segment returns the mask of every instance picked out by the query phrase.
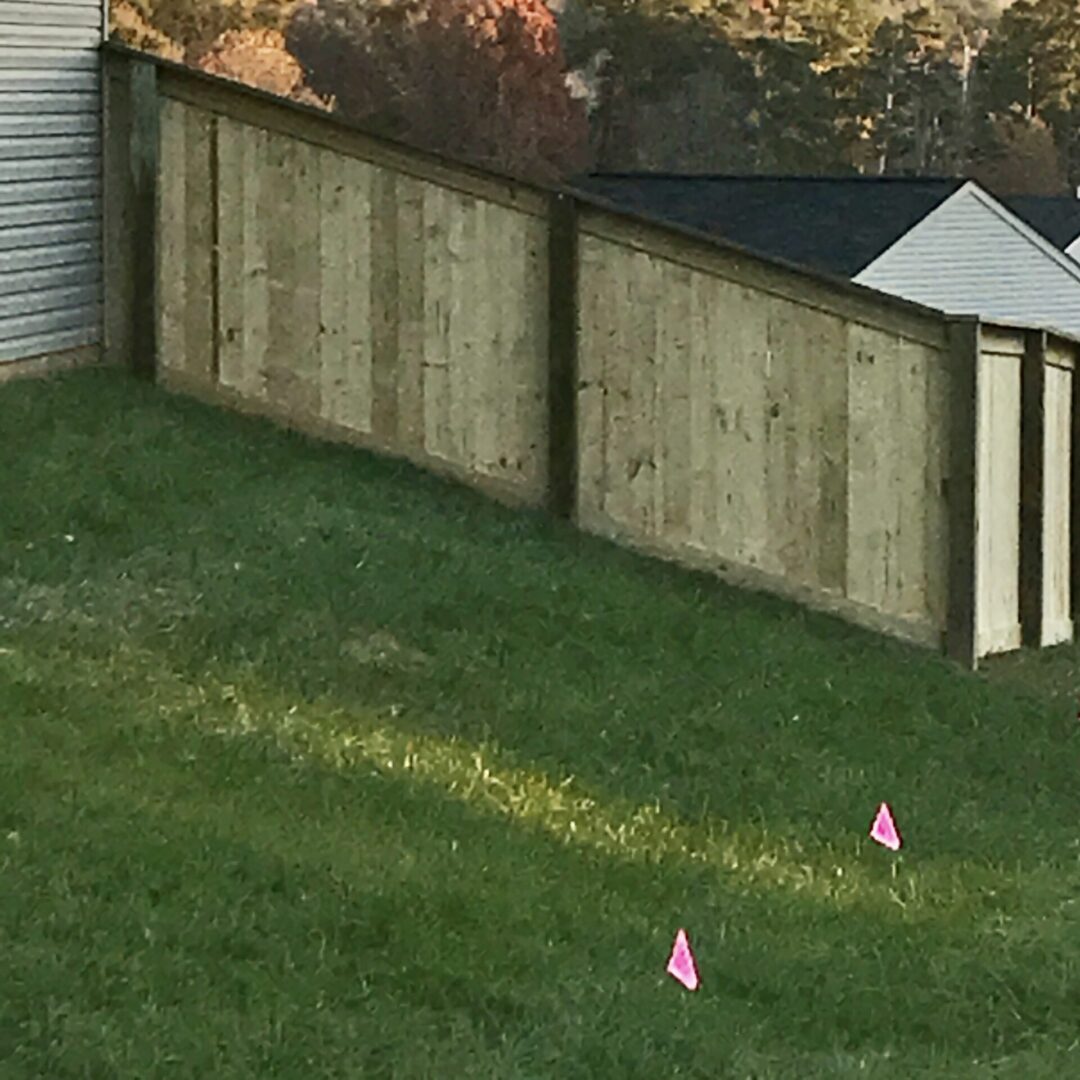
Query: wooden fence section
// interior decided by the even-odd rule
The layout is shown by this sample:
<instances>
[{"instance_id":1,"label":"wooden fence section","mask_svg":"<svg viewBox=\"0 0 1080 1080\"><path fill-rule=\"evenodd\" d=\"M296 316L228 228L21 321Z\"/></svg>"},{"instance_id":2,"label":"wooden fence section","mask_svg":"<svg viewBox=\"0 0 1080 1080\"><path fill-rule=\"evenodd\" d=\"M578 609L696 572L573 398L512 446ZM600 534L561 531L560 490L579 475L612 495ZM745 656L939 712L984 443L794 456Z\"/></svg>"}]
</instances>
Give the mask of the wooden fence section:
<instances>
[{"instance_id":1,"label":"wooden fence section","mask_svg":"<svg viewBox=\"0 0 1080 1080\"><path fill-rule=\"evenodd\" d=\"M108 48L110 259L109 348L151 346L164 385L310 431L395 454L514 502L547 506L585 529L944 651L969 667L989 653L1070 640L1080 591L1080 463L1072 449L1080 435L1075 368L1080 344L1039 330L958 319L774 262L562 192L543 191L371 138L328 117L230 83ZM125 248L118 227L129 207L151 230ZM154 252L148 273L134 269Z\"/></svg>"},{"instance_id":2,"label":"wooden fence section","mask_svg":"<svg viewBox=\"0 0 1080 1080\"><path fill-rule=\"evenodd\" d=\"M160 167L158 203L159 367L165 383L184 390L224 393L234 403L400 455L518 500L540 504L546 493L547 239L545 200L519 198L516 208L428 180L409 171L268 128L245 96L181 79L160 79Z\"/></svg>"},{"instance_id":3,"label":"wooden fence section","mask_svg":"<svg viewBox=\"0 0 1080 1080\"><path fill-rule=\"evenodd\" d=\"M948 346L943 319L861 311L843 296L809 289L794 274L721 253L694 256L656 229L645 229L605 214L583 212L581 250L580 443L583 451L578 508L581 525L638 542L653 550L704 563L748 583L818 602L865 623L939 647L945 627L948 590L948 524L943 482L948 467Z\"/></svg>"}]
</instances>

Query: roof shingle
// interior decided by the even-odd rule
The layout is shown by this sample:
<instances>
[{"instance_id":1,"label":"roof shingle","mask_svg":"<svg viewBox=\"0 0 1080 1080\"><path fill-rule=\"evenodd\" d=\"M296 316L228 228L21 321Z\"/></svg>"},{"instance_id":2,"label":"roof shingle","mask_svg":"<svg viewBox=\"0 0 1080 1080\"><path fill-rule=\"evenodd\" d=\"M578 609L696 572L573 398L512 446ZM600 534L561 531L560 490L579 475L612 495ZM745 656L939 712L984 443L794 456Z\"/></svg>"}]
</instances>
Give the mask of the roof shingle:
<instances>
[{"instance_id":1,"label":"roof shingle","mask_svg":"<svg viewBox=\"0 0 1080 1080\"><path fill-rule=\"evenodd\" d=\"M645 173L603 173L581 178L571 185L625 209L701 230L763 254L836 275L852 278L965 183L958 179L873 177L830 178L812 177L747 177Z\"/></svg>"}]
</instances>

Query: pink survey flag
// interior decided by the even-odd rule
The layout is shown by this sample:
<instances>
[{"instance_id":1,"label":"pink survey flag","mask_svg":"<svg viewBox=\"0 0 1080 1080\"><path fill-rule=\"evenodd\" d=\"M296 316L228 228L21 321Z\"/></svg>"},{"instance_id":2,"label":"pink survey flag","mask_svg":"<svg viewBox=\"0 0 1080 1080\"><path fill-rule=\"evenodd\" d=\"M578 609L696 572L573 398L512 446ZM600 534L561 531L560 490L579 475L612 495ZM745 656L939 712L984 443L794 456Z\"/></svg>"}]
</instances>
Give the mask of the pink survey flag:
<instances>
[{"instance_id":1,"label":"pink survey flag","mask_svg":"<svg viewBox=\"0 0 1080 1080\"><path fill-rule=\"evenodd\" d=\"M685 931L680 928L677 933L672 953L667 966L667 973L671 975L691 991L696 990L699 984L699 979L696 966Z\"/></svg>"},{"instance_id":2,"label":"pink survey flag","mask_svg":"<svg viewBox=\"0 0 1080 1080\"><path fill-rule=\"evenodd\" d=\"M876 841L891 850L896 851L901 847L901 839L894 822L888 805L882 801L879 807L869 835Z\"/></svg>"}]
</instances>

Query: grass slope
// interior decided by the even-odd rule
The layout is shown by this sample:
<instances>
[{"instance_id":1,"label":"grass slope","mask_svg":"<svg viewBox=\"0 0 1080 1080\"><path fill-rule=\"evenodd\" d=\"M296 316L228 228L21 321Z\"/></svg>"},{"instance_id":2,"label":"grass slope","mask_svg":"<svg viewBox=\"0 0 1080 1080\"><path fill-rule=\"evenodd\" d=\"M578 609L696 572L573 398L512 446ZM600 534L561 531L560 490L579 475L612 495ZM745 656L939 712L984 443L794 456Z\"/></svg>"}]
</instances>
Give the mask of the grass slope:
<instances>
[{"instance_id":1,"label":"grass slope","mask_svg":"<svg viewBox=\"0 0 1080 1080\"><path fill-rule=\"evenodd\" d=\"M86 372L0 391L0 1023L0 1072L6 1078L406 1077L577 1078L1061 1077L1080 1070L1080 856L1073 649L966 676L936 658L816 615L636 556L536 515L511 511L400 464L313 442L175 398L113 372ZM703 979L691 995L663 973L677 927L687 927ZM865 837L879 800L890 800L906 847L896 856Z\"/></svg>"}]
</instances>

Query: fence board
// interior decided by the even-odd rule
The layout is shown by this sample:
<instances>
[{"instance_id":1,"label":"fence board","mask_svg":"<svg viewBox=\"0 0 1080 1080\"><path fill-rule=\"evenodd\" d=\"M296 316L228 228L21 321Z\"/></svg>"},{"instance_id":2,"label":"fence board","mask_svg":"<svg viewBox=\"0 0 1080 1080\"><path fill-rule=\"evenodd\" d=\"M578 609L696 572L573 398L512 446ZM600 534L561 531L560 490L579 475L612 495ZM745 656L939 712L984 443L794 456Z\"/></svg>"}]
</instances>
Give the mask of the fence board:
<instances>
[{"instance_id":1,"label":"fence board","mask_svg":"<svg viewBox=\"0 0 1080 1080\"><path fill-rule=\"evenodd\" d=\"M187 293L187 161L186 146L187 112L184 107L167 100L162 103L160 118L160 160L157 262L159 334L158 338L159 364L166 370L185 371L187 364L186 327Z\"/></svg>"},{"instance_id":2,"label":"fence board","mask_svg":"<svg viewBox=\"0 0 1080 1080\"><path fill-rule=\"evenodd\" d=\"M394 375L397 386L396 420L397 424L396 441L398 446L413 454L422 452L424 444L423 399L423 366L425 343L424 303L425 280L424 273L426 243L424 201L426 184L419 180L404 176L399 179L397 194L397 271L398 275L397 312L397 351L398 365Z\"/></svg>"},{"instance_id":3,"label":"fence board","mask_svg":"<svg viewBox=\"0 0 1080 1080\"><path fill-rule=\"evenodd\" d=\"M1020 350L1019 354L982 351L977 425L978 473L976 517L978 521L976 567L977 595L977 654L981 656L1020 647L1019 590L1020 398Z\"/></svg>"},{"instance_id":4,"label":"fence board","mask_svg":"<svg viewBox=\"0 0 1080 1080\"><path fill-rule=\"evenodd\" d=\"M659 411L658 491L660 504L656 511L660 529L672 542L682 544L690 539L691 436L690 421L691 335L693 331L693 307L692 274L687 269L671 265L666 269L664 284L665 302L657 306L658 331Z\"/></svg>"},{"instance_id":5,"label":"fence board","mask_svg":"<svg viewBox=\"0 0 1080 1080\"><path fill-rule=\"evenodd\" d=\"M1043 550L1043 621L1040 645L1047 646L1072 640L1074 630L1070 599L1070 498L1072 381L1076 370L1047 365L1045 379L1045 434Z\"/></svg>"},{"instance_id":6,"label":"fence board","mask_svg":"<svg viewBox=\"0 0 1080 1080\"><path fill-rule=\"evenodd\" d=\"M425 290L425 336L423 370L424 443L427 454L443 457L448 453L446 433L449 421L448 366L450 361L451 333L453 316L451 285L449 223L450 192L432 186L425 192L425 219L431 222L425 244L426 281Z\"/></svg>"}]
</instances>

